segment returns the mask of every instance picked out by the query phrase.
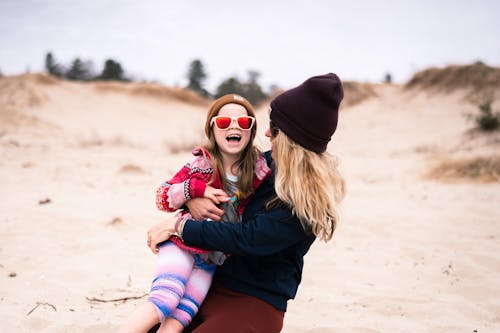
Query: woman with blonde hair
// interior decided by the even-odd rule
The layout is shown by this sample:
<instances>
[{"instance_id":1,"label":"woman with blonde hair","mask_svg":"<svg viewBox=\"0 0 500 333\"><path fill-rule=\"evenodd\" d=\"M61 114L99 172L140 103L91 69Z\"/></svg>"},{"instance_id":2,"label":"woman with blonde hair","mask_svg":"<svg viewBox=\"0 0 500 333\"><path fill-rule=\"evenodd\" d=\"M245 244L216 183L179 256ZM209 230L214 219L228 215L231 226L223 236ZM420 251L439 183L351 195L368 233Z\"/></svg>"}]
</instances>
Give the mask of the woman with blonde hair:
<instances>
[{"instance_id":1,"label":"woman with blonde hair","mask_svg":"<svg viewBox=\"0 0 500 333\"><path fill-rule=\"evenodd\" d=\"M187 331L199 333L226 332L281 332L288 299L294 298L301 280L304 256L316 238L325 241L331 240L339 219L339 205L345 194L345 182L338 172L336 159L325 151L337 126L339 105L343 97L342 83L336 74L331 73L312 77L297 87L284 92L272 101L270 107L270 125L265 135L271 139L271 152L263 153L273 172L253 194L245 209L240 224L206 220L201 222L185 218L172 218L157 224L149 230L148 237L151 250L155 253L157 244L174 235L182 238L185 244L221 251L231 254L216 272L212 286L199 312ZM208 200L197 198L186 202L192 215L197 219L208 218L219 221L221 211Z\"/></svg>"}]
</instances>

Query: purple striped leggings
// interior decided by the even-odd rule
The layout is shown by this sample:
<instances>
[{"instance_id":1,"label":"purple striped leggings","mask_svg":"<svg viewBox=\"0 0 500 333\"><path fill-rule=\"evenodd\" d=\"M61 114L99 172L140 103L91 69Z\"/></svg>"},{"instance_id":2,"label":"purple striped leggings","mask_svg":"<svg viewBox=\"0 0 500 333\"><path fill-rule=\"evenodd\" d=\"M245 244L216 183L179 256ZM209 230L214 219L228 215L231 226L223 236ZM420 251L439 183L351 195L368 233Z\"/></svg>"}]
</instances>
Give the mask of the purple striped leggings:
<instances>
[{"instance_id":1,"label":"purple striped leggings","mask_svg":"<svg viewBox=\"0 0 500 333\"><path fill-rule=\"evenodd\" d=\"M158 264L156 274L153 280L148 300L156 306L161 323L168 317L177 319L185 328L190 323L198 311L200 306L207 294L217 265L202 260L204 255L194 254L180 248L172 242L168 241L160 246L158 257Z\"/></svg>"}]
</instances>

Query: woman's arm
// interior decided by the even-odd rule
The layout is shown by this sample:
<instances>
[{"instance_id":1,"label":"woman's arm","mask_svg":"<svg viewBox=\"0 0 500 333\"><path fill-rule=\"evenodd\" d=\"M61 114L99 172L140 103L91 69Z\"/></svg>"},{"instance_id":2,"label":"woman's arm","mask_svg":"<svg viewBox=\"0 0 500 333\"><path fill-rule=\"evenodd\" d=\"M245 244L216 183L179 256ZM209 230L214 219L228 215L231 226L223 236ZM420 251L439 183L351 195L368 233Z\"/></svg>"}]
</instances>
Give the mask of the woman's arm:
<instances>
[{"instance_id":1,"label":"woman's arm","mask_svg":"<svg viewBox=\"0 0 500 333\"><path fill-rule=\"evenodd\" d=\"M170 216L165 220L156 224L148 230L147 236L148 234L147 244L151 251L156 254L158 253L158 249L157 245L162 242L168 240L171 236L175 234L175 228L178 217Z\"/></svg>"},{"instance_id":2,"label":"woman's arm","mask_svg":"<svg viewBox=\"0 0 500 333\"><path fill-rule=\"evenodd\" d=\"M186 245L193 246L198 246L210 250L217 250L238 255L252 255L263 256L278 252L292 245L309 237L303 229L298 219L288 209L276 209L271 211L258 214L255 215L245 222L239 223L187 220L183 226L182 237Z\"/></svg>"},{"instance_id":3,"label":"woman's arm","mask_svg":"<svg viewBox=\"0 0 500 333\"><path fill-rule=\"evenodd\" d=\"M182 220L174 217L170 217L152 227L148 232L148 244L153 252L157 253L157 245L166 240L172 235L177 234L182 237L186 245L202 247L211 250L216 250L239 255L254 255L263 256L280 251L308 237L297 218L287 209L276 209L269 212L258 214L248 221L241 223L232 223L209 221Z\"/></svg>"},{"instance_id":4,"label":"woman's arm","mask_svg":"<svg viewBox=\"0 0 500 333\"><path fill-rule=\"evenodd\" d=\"M217 207L213 201L207 198L193 198L186 202L191 215L196 220L201 220L199 221L210 219L215 221L219 221L224 213L224 210ZM151 250L156 254L158 250L156 246L160 243L169 239L171 235L179 233L181 232L176 230L176 224L179 218L171 216L165 220L156 224L148 230L148 239L147 243Z\"/></svg>"}]
</instances>

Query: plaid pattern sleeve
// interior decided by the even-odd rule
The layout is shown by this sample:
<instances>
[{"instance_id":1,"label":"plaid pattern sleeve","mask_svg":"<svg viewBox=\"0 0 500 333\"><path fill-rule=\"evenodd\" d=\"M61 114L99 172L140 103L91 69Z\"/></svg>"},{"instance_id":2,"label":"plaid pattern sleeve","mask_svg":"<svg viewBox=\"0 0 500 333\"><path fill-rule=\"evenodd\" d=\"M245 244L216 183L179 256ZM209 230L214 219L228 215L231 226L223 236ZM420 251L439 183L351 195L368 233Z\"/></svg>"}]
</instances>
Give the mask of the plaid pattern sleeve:
<instances>
[{"instance_id":1,"label":"plaid pattern sleeve","mask_svg":"<svg viewBox=\"0 0 500 333\"><path fill-rule=\"evenodd\" d=\"M196 197L203 197L206 186L212 173L211 165L203 158L198 156L192 162L188 163L178 172L174 176L171 180L166 181L160 185L156 192L156 204L159 210L170 212L173 212L181 208L189 199Z\"/></svg>"},{"instance_id":2,"label":"plaid pattern sleeve","mask_svg":"<svg viewBox=\"0 0 500 333\"><path fill-rule=\"evenodd\" d=\"M173 178L169 180L162 183L159 187L156 192L156 204L158 209L164 211L173 212L182 207L187 200L184 194L184 188L187 181L189 185L190 169L189 164L186 164L180 171L175 174Z\"/></svg>"}]
</instances>

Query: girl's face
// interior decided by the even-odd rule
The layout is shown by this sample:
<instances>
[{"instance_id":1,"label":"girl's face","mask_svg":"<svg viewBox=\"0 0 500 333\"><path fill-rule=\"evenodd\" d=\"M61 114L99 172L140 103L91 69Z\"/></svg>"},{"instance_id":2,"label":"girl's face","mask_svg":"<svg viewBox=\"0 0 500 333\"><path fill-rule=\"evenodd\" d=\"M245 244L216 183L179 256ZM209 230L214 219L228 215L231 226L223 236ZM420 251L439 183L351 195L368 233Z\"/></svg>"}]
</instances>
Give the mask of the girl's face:
<instances>
[{"instance_id":1,"label":"girl's face","mask_svg":"<svg viewBox=\"0 0 500 333\"><path fill-rule=\"evenodd\" d=\"M212 117L212 128L215 140L221 152L221 153L239 158L241 154L248 144L251 137L251 130L254 125L255 119L248 119L248 114L246 109L242 105L236 104L225 104L219 111L217 116L222 118L217 121ZM221 117L229 117L231 118L229 125L227 119ZM239 120L238 117L246 117Z\"/></svg>"}]
</instances>

